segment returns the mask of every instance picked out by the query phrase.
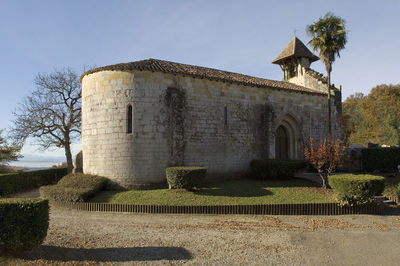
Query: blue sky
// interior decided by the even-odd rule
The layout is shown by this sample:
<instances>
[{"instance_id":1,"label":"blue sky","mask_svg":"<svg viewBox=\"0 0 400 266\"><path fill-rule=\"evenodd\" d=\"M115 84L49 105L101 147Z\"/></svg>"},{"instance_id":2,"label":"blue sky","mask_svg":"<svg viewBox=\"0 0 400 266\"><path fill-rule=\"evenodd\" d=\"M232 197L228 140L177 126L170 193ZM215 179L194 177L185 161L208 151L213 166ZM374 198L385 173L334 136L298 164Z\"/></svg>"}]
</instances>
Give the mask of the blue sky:
<instances>
[{"instance_id":1,"label":"blue sky","mask_svg":"<svg viewBox=\"0 0 400 266\"><path fill-rule=\"evenodd\" d=\"M221 69L276 80L282 80L282 73L279 67L270 63L293 37L295 28L297 37L306 43L310 40L305 31L305 27L330 11L346 20L348 32L348 43L340 58L333 64L332 83L343 85L343 99L356 92L368 93L372 87L384 83L398 84L400 77L400 27L400 1L251 1L182 1L169 0L159 1L106 1L94 0L44 1L0 0L0 130L9 128L13 119L12 112L24 96L28 95L33 88L33 79L37 73L48 73L57 68L70 67L79 72L89 66L101 66L150 58L154 58ZM57 157L60 161L64 154L62 150L40 152L28 142L22 152L29 158L39 155ZM324 74L324 66L320 63L314 63L311 67ZM80 144L74 144L74 153L78 152Z\"/></svg>"}]
</instances>

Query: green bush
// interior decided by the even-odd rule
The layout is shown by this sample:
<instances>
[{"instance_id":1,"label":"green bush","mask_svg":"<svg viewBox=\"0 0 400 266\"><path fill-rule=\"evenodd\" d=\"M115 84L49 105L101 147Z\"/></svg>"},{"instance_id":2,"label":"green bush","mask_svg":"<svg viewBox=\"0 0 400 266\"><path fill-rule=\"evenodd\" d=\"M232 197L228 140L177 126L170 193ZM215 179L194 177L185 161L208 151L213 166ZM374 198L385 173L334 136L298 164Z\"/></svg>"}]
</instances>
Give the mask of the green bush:
<instances>
[{"instance_id":1,"label":"green bush","mask_svg":"<svg viewBox=\"0 0 400 266\"><path fill-rule=\"evenodd\" d=\"M49 215L49 208L48 201L43 199L28 199L4 198L0 200L0 249L9 252L17 252L23 250L28 250L40 245L43 241L47 234Z\"/></svg>"},{"instance_id":2,"label":"green bush","mask_svg":"<svg viewBox=\"0 0 400 266\"><path fill-rule=\"evenodd\" d=\"M361 157L364 170L371 172L377 170L381 172L394 172L398 171L397 167L400 163L400 148L394 147L388 148L365 148L361 150Z\"/></svg>"},{"instance_id":3,"label":"green bush","mask_svg":"<svg viewBox=\"0 0 400 266\"><path fill-rule=\"evenodd\" d=\"M206 167L186 166L181 166L179 167L172 167L166 168L166 175L170 190L171 188L175 189L180 188L191 189L201 184L206 176Z\"/></svg>"},{"instance_id":4,"label":"green bush","mask_svg":"<svg viewBox=\"0 0 400 266\"><path fill-rule=\"evenodd\" d=\"M51 200L65 202L83 202L87 200L95 195L106 187L107 183L107 179L103 177L87 174L77 173L75 174L69 174L65 176L55 185L48 186L44 186L40 188L40 195L45 198Z\"/></svg>"},{"instance_id":5,"label":"green bush","mask_svg":"<svg viewBox=\"0 0 400 266\"><path fill-rule=\"evenodd\" d=\"M295 173L307 167L307 162L300 160L291 160L269 159L263 160L253 160L250 162L250 166L252 173L252 177L258 179L266 179L287 178L292 178Z\"/></svg>"},{"instance_id":6,"label":"green bush","mask_svg":"<svg viewBox=\"0 0 400 266\"><path fill-rule=\"evenodd\" d=\"M50 184L58 181L62 177L67 174L67 168L61 168L59 169L51 169L35 171L14 173L2 175L0 175L0 196L21 191L24 190Z\"/></svg>"},{"instance_id":7,"label":"green bush","mask_svg":"<svg viewBox=\"0 0 400 266\"><path fill-rule=\"evenodd\" d=\"M385 187L385 177L364 174L362 175L346 174L344 175L333 175L329 176L329 183L332 188L336 193L339 201L343 204L350 205L359 205L372 203L374 200L374 196L382 195Z\"/></svg>"}]
</instances>

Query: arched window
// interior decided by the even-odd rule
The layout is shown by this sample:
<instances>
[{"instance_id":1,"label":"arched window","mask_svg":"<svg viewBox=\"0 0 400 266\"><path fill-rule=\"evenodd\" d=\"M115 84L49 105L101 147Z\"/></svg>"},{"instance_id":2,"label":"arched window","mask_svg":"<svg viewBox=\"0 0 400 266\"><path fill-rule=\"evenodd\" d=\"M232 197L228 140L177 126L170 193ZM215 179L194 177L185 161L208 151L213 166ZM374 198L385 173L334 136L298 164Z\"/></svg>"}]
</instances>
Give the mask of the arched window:
<instances>
[{"instance_id":1,"label":"arched window","mask_svg":"<svg viewBox=\"0 0 400 266\"><path fill-rule=\"evenodd\" d=\"M127 134L132 133L132 123L133 125L132 117L133 119L132 110L132 105L128 105L127 112Z\"/></svg>"}]
</instances>

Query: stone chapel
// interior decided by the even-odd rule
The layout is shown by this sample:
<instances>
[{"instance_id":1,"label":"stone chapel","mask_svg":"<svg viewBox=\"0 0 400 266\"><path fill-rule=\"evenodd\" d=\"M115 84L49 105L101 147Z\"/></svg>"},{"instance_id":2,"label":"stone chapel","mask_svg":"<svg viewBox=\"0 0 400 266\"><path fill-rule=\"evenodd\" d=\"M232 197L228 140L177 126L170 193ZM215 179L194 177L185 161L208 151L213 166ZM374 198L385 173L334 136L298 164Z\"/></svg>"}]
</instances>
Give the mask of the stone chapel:
<instances>
[{"instance_id":1,"label":"stone chapel","mask_svg":"<svg viewBox=\"0 0 400 266\"><path fill-rule=\"evenodd\" d=\"M279 65L283 72L283 81L277 81L209 68L153 59L118 64L96 68L84 73L81 77L82 87L82 136L83 172L108 177L117 186L132 188L165 181L165 168L170 166L185 165L190 166L197 165L207 167L208 176L218 178L241 175L248 170L251 159L269 158L302 159L304 142L311 135L317 140L326 135L327 99L327 78L311 69L309 65L319 59L295 36L272 63ZM333 86L332 92L332 128L338 127L341 113L341 88Z\"/></svg>"}]
</instances>

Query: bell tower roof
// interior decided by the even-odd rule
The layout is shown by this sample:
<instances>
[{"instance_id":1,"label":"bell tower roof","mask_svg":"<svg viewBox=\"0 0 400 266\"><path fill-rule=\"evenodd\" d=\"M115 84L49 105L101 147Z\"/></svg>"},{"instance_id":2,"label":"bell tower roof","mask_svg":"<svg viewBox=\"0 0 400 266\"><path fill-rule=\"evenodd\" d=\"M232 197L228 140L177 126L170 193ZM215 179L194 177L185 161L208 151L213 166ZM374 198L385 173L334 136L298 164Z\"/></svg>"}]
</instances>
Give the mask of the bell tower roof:
<instances>
[{"instance_id":1,"label":"bell tower roof","mask_svg":"<svg viewBox=\"0 0 400 266\"><path fill-rule=\"evenodd\" d=\"M287 60L293 58L299 58L303 57L309 59L310 63L318 60L319 58L310 51L297 37L294 37L279 55L279 56L272 61L273 64L277 64L281 65L283 63Z\"/></svg>"}]
</instances>

